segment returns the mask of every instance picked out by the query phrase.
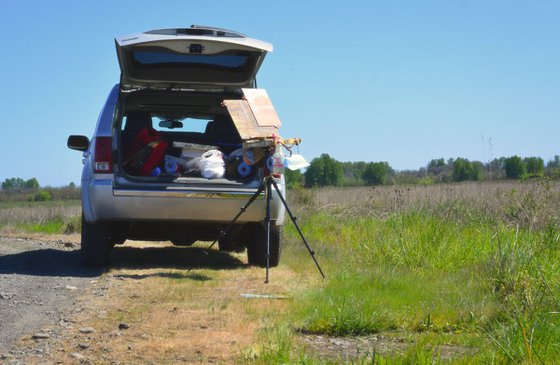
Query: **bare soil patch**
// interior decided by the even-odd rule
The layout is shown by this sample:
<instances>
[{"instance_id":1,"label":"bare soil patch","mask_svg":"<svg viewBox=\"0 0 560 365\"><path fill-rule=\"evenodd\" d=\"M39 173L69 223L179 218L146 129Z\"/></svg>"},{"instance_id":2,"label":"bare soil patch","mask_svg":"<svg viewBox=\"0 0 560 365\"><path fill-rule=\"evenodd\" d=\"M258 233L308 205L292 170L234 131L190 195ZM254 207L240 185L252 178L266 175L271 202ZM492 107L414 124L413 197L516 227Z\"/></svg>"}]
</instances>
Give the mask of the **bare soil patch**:
<instances>
[{"instance_id":1,"label":"bare soil patch","mask_svg":"<svg viewBox=\"0 0 560 365\"><path fill-rule=\"evenodd\" d=\"M34 238L0 237L0 357L4 360L26 355L25 351L14 347L15 343L21 336L28 335L43 338L52 336L50 329L45 327L52 323L66 323L67 319L65 313L89 282L95 279L101 274L101 270L84 268L79 264L77 244L72 237L65 237L65 241L55 237L48 241ZM39 353L48 353L47 349L39 347L33 350Z\"/></svg>"},{"instance_id":2,"label":"bare soil patch","mask_svg":"<svg viewBox=\"0 0 560 365\"><path fill-rule=\"evenodd\" d=\"M284 311L290 299L248 298L241 294L278 294L287 297L297 284L299 279L287 268L278 268L271 271L271 282L264 285L264 270L246 266L244 254L234 255L211 251L206 258L201 248L179 248L164 244L128 243L124 247L116 247L113 257L113 265L109 272L86 288L69 313L71 325L59 327L58 335L39 340L28 335L20 343L20 347L26 349L26 363L43 363L46 359L53 363L74 363L78 361L93 363L147 363L160 364L191 363L243 363L247 349L257 342L260 329L272 325L276 314ZM48 356L32 352L39 341L50 348Z\"/></svg>"}]
</instances>

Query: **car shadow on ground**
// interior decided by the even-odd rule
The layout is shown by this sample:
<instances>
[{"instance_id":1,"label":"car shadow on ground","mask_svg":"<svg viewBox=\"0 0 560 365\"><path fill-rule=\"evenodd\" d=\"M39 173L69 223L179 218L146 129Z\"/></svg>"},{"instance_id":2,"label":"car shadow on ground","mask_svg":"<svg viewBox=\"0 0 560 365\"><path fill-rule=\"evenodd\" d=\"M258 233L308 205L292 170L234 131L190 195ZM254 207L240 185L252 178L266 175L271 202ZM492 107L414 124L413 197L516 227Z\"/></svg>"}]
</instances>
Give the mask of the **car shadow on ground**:
<instances>
[{"instance_id":1,"label":"car shadow on ground","mask_svg":"<svg viewBox=\"0 0 560 365\"><path fill-rule=\"evenodd\" d=\"M104 270L100 268L84 267L81 263L80 256L80 252L75 250L69 251L50 248L46 249L40 249L5 255L0 256L0 274L18 274L23 275L46 276L91 277L98 277Z\"/></svg>"},{"instance_id":2,"label":"car shadow on ground","mask_svg":"<svg viewBox=\"0 0 560 365\"><path fill-rule=\"evenodd\" d=\"M216 270L227 269L236 269L246 267L245 263L229 253L211 249L207 251L203 248L195 247L147 247L141 248L137 247L117 246L112 250L110 267L117 269L121 268L126 269L145 269L158 268L179 269L183 270L188 269L212 269Z\"/></svg>"},{"instance_id":3,"label":"car shadow on ground","mask_svg":"<svg viewBox=\"0 0 560 365\"><path fill-rule=\"evenodd\" d=\"M210 249L206 255L204 248L162 247L149 247L145 248L129 247L116 247L112 250L110 265L104 268L85 267L82 262L79 250L61 250L50 248L33 250L0 256L0 274L13 274L43 276L81 277L96 277L102 274L106 269L182 269L212 269L216 270L241 268L247 266L242 261L228 253ZM182 278L189 278L195 280L207 280L204 276L193 273L184 274L162 273L163 276Z\"/></svg>"}]
</instances>

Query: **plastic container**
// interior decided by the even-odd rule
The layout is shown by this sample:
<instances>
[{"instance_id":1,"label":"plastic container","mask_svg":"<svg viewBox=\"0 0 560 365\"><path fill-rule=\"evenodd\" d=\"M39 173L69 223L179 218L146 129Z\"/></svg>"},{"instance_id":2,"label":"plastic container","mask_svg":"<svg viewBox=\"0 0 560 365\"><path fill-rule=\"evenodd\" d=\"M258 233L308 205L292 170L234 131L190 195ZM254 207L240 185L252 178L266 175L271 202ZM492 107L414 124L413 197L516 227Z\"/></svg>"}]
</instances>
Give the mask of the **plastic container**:
<instances>
[{"instance_id":1,"label":"plastic container","mask_svg":"<svg viewBox=\"0 0 560 365\"><path fill-rule=\"evenodd\" d=\"M272 174L275 175L283 174L284 172L284 158L283 149L282 151L283 146L279 143L277 143L275 147L275 151L272 157Z\"/></svg>"}]
</instances>

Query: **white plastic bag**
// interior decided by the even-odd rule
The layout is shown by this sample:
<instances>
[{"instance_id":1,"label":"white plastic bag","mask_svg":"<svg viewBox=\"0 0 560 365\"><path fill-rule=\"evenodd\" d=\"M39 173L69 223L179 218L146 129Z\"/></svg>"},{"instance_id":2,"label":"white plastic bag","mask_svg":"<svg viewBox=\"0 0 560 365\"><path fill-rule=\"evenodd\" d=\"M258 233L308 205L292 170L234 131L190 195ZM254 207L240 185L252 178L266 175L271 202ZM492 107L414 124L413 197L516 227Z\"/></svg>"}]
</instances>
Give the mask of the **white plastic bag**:
<instances>
[{"instance_id":1,"label":"white plastic bag","mask_svg":"<svg viewBox=\"0 0 560 365\"><path fill-rule=\"evenodd\" d=\"M225 174L225 167L224 156L222 152L218 150L210 150L205 152L197 162L197 166L201 173L204 178L210 179L223 178Z\"/></svg>"},{"instance_id":2,"label":"white plastic bag","mask_svg":"<svg viewBox=\"0 0 560 365\"><path fill-rule=\"evenodd\" d=\"M298 154L293 154L290 156L286 156L284 159L284 166L290 170L297 170L308 167L311 165L306 161L304 157Z\"/></svg>"}]
</instances>

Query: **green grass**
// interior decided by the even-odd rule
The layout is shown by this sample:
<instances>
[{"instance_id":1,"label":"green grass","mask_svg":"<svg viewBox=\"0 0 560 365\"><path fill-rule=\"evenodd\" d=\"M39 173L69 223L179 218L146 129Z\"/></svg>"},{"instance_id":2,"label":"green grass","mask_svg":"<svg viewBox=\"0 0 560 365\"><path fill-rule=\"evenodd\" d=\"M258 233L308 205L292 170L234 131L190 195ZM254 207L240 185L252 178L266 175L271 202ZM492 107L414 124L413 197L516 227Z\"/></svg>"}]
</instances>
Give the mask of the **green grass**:
<instances>
[{"instance_id":1,"label":"green grass","mask_svg":"<svg viewBox=\"0 0 560 365\"><path fill-rule=\"evenodd\" d=\"M377 353L355 360L359 363L526 363L554 363L560 356L560 227L557 208L552 210L548 202L558 202L558 193L547 188L540 193L530 190L520 198L517 192L499 192L500 205L480 199L481 204L472 204L460 197L443 201L434 196L431 204L425 200L420 204L410 203L381 216L374 214L347 214L350 208L341 203L330 209L315 209L308 192L302 205L297 208L302 215L299 220L304 232L328 278L313 288L305 288L298 293L290 311L278 320L289 323L294 347L288 355L285 349L276 362L269 354L269 363L285 363L287 355L291 362L312 363L326 363L303 351L297 344L298 333L310 333L331 336L349 336L379 334L411 340L412 345L404 354ZM302 275L318 275L294 228L289 223L285 227L287 246L284 257L290 266ZM439 356L436 350L443 345L451 346L450 354ZM453 346L470 348L468 357L461 351L453 352Z\"/></svg>"},{"instance_id":2,"label":"green grass","mask_svg":"<svg viewBox=\"0 0 560 365\"><path fill-rule=\"evenodd\" d=\"M61 217L56 217L44 223L20 223L15 226L18 230L26 232L40 233L51 234L61 234L80 233L81 221L80 217L71 217L68 219L64 219Z\"/></svg>"},{"instance_id":3,"label":"green grass","mask_svg":"<svg viewBox=\"0 0 560 365\"><path fill-rule=\"evenodd\" d=\"M60 201L32 202L0 202L0 229L6 231L18 231L38 233L55 234L72 233L79 232L81 223L80 214L80 201L72 200L64 200Z\"/></svg>"}]
</instances>

